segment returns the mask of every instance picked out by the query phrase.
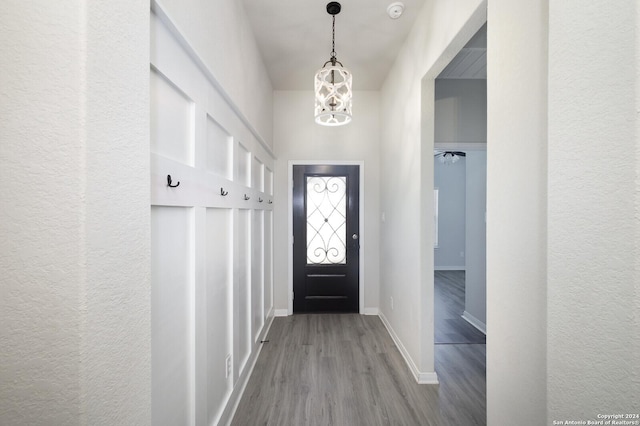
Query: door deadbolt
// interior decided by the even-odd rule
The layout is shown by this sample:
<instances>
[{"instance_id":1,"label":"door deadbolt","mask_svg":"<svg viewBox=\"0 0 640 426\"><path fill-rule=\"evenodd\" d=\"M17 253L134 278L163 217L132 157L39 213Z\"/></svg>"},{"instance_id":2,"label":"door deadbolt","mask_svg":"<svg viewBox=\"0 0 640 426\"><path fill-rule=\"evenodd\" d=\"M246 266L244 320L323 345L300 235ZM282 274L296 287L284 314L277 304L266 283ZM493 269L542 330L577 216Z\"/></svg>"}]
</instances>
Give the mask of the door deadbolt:
<instances>
[{"instance_id":1,"label":"door deadbolt","mask_svg":"<svg viewBox=\"0 0 640 426\"><path fill-rule=\"evenodd\" d=\"M353 233L355 234L352 235L352 239L355 240L359 239L358 238L358 234Z\"/></svg>"}]
</instances>

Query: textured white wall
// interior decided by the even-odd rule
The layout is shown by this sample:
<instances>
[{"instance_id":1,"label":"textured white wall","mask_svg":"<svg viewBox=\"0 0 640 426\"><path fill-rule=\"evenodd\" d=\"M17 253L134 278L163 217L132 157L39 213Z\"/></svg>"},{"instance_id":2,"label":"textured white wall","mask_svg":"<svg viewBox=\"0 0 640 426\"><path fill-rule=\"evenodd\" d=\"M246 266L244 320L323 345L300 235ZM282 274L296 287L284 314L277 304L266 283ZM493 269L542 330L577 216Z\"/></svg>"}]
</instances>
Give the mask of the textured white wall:
<instances>
[{"instance_id":1,"label":"textured white wall","mask_svg":"<svg viewBox=\"0 0 640 426\"><path fill-rule=\"evenodd\" d=\"M80 94L82 55L78 35L81 25L77 12L81 2L70 2L64 7L44 2L25 3L14 1L6 5L0 17L1 81L2 93L1 110L0 175L4 184L0 186L0 244L2 279L0 305L0 378L0 424L76 424L81 410L80 370L81 289L83 285L82 204L83 187L81 167L83 142L79 136L82 108ZM58 46L66 46L63 52Z\"/></svg>"},{"instance_id":2,"label":"textured white wall","mask_svg":"<svg viewBox=\"0 0 640 426\"><path fill-rule=\"evenodd\" d=\"M483 24L486 16L486 3L479 0L467 0L453 3L440 0L426 3L416 20L416 24L400 52L381 90L381 117L383 117L381 131L381 210L385 212L386 221L381 228L381 276L380 309L420 372L430 373L434 372L433 323L433 258L426 253L433 253L432 217L433 151L434 79ZM390 301L392 296L394 300L393 310Z\"/></svg>"},{"instance_id":3,"label":"textured white wall","mask_svg":"<svg viewBox=\"0 0 640 426\"><path fill-rule=\"evenodd\" d=\"M107 2L86 2L86 78L83 89L85 94L83 163L81 159L81 170L84 175L84 236L86 271L84 293L86 314L82 332L82 385L84 389L84 413L89 424L145 424L150 422L150 304L149 117L149 3L142 0L119 0Z\"/></svg>"},{"instance_id":4,"label":"textured white wall","mask_svg":"<svg viewBox=\"0 0 640 426\"><path fill-rule=\"evenodd\" d=\"M2 99L0 106L2 137L0 148L1 203L0 214L0 268L3 272L0 302L0 367L0 424L150 424L149 225L149 176L148 61L149 7L145 2L116 1L103 3L77 1L60 4L41 1L25 2L9 1L0 17Z\"/></svg>"},{"instance_id":5,"label":"textured white wall","mask_svg":"<svg viewBox=\"0 0 640 426\"><path fill-rule=\"evenodd\" d=\"M638 98L638 59L640 52L638 2L634 0L618 1L614 6L603 0L588 3L572 0L549 0L549 117L548 180L548 324L547 341L548 421L573 418L590 419L605 413L639 413L640 406L640 355L637 344L640 339L638 323L640 291L639 246L640 217L638 213L640 160L637 149L640 144Z\"/></svg>"},{"instance_id":6,"label":"textured white wall","mask_svg":"<svg viewBox=\"0 0 640 426\"><path fill-rule=\"evenodd\" d=\"M209 69L217 80L268 145L273 148L272 136L273 132L273 90L244 9L243 2L235 0L157 0Z\"/></svg>"},{"instance_id":7,"label":"textured white wall","mask_svg":"<svg viewBox=\"0 0 640 426\"><path fill-rule=\"evenodd\" d=\"M288 181L288 160L346 161L364 161L364 170L365 204L363 237L364 263L364 275L361 279L365 286L364 308L377 308L379 304L379 241L380 219L379 196L379 136L379 92L354 91L354 117L352 122L345 126L331 127L316 125L313 116L313 91L275 91L274 96L274 133L276 161L274 188L277 201L274 205L274 293L276 309L288 309L288 277L289 271L288 246L289 236L288 221L290 214L286 205L291 186Z\"/></svg>"},{"instance_id":8,"label":"textured white wall","mask_svg":"<svg viewBox=\"0 0 640 426\"><path fill-rule=\"evenodd\" d=\"M546 422L546 289L546 210L547 182L546 178L547 100L547 18L546 1L512 0L492 0L488 13L487 90L488 94L487 163L487 382L488 425L499 425L517 423L523 425L539 425Z\"/></svg>"},{"instance_id":9,"label":"textured white wall","mask_svg":"<svg viewBox=\"0 0 640 426\"><path fill-rule=\"evenodd\" d=\"M638 2L618 2L615 7L604 1L587 4L576 1L496 1L489 8L488 51L488 273L488 424L506 424L516 419L524 425L561 420L594 420L598 414L637 413L640 379L638 318L640 217L639 213L638 89ZM526 158L525 162L510 161L515 157Z\"/></svg>"}]
</instances>

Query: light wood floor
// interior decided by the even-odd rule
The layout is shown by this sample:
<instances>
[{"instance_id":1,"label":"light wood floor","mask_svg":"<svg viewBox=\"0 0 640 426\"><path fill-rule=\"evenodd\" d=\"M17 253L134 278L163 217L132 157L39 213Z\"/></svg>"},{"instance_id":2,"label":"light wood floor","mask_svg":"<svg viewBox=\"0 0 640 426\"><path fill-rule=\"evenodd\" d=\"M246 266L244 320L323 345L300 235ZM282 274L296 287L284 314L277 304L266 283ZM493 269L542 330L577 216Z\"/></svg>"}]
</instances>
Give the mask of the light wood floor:
<instances>
[{"instance_id":1,"label":"light wood floor","mask_svg":"<svg viewBox=\"0 0 640 426\"><path fill-rule=\"evenodd\" d=\"M314 314L275 318L261 353L238 408L232 424L237 426L258 425L290 426L323 425L354 426L397 425L417 426L436 425L469 426L486 424L485 345L436 345L436 369L441 385L418 385L408 369L404 360L378 317L353 314Z\"/></svg>"}]
</instances>

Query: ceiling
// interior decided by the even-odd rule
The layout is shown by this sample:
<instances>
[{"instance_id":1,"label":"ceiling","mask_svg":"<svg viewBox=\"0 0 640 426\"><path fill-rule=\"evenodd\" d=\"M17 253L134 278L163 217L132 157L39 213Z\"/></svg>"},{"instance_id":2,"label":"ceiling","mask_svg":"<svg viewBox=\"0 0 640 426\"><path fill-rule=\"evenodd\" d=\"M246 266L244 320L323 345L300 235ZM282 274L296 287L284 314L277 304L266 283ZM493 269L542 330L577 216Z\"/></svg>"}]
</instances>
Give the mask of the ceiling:
<instances>
[{"instance_id":1,"label":"ceiling","mask_svg":"<svg viewBox=\"0 0 640 426\"><path fill-rule=\"evenodd\" d=\"M486 58L487 34L487 28L486 23L469 41L456 56L439 75L437 78L442 79L487 79Z\"/></svg>"},{"instance_id":2,"label":"ceiling","mask_svg":"<svg viewBox=\"0 0 640 426\"><path fill-rule=\"evenodd\" d=\"M281 0L277 2L262 0L242 0L273 86L274 90L313 90L313 75L330 58L331 44L332 16L326 12L326 0ZM337 59L353 74L353 90L379 90L424 3L424 0L404 0L404 12L399 19L391 19L387 13L387 7L395 0L341 0L342 10L336 17L336 47ZM486 78L486 25L484 37L476 35L444 71L440 78L482 78Z\"/></svg>"},{"instance_id":3,"label":"ceiling","mask_svg":"<svg viewBox=\"0 0 640 426\"><path fill-rule=\"evenodd\" d=\"M281 0L277 2L262 0L243 0L254 33L275 90L313 90L313 75L330 58L331 44L332 17L326 11L327 0ZM391 19L387 14L387 7L396 0L341 0L342 10L336 17L336 47L337 59L353 74L353 90L379 90L425 0L403 0L405 7L403 15L397 19Z\"/></svg>"}]
</instances>

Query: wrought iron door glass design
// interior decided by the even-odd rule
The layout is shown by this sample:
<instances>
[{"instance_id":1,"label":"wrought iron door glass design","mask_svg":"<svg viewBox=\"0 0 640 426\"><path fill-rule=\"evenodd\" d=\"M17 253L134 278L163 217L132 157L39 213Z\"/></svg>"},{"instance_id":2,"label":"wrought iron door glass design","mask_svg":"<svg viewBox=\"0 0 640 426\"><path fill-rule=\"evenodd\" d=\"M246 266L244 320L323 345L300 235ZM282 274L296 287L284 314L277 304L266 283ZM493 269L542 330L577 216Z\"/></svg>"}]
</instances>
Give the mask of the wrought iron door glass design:
<instances>
[{"instance_id":1,"label":"wrought iron door glass design","mask_svg":"<svg viewBox=\"0 0 640 426\"><path fill-rule=\"evenodd\" d=\"M346 191L347 183L346 176L306 176L307 238L307 265L325 265L346 264Z\"/></svg>"}]
</instances>

